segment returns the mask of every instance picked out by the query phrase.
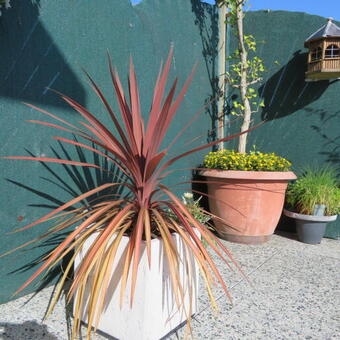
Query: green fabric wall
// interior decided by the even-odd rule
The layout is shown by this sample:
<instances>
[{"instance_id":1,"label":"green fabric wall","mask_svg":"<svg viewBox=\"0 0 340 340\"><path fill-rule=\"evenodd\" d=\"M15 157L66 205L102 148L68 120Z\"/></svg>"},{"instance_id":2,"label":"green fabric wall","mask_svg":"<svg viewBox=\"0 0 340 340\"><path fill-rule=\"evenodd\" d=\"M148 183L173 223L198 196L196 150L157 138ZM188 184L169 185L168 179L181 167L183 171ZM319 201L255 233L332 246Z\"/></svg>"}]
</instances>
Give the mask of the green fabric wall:
<instances>
[{"instance_id":1,"label":"green fabric wall","mask_svg":"<svg viewBox=\"0 0 340 340\"><path fill-rule=\"evenodd\" d=\"M214 7L195 0L146 0L133 8L129 0L71 1L13 1L12 8L0 16L0 110L1 116L0 155L64 155L65 151L49 138L55 131L25 123L26 119L45 119L42 115L24 106L22 102L32 103L71 120L78 120L78 115L59 100L56 95L45 89L49 87L63 92L76 99L109 123L102 108L87 84L80 68L85 68L102 87L107 95L113 98L107 70L106 53L108 49L123 79L127 72L129 57L133 56L141 89L144 112L148 112L153 86L161 59L166 57L171 43L175 46L171 78L179 74L181 85L196 61L198 68L192 85L165 142L168 143L185 122L216 94L217 17ZM269 112L270 121L252 134L249 146L255 144L264 151L274 151L291 159L297 168L312 161L319 163L339 161L339 123L338 102L339 84L310 84L304 89L302 66L305 62L293 53L303 48L303 40L325 22L323 18L300 13L276 12L254 12L247 17L247 30L266 42L259 49L267 67L265 98ZM26 232L11 234L7 233L36 219L53 207L72 197L71 191L79 193L91 186L91 174L55 165L47 167L34 162L0 160L2 205L0 211L1 229L0 254L35 237L48 226L35 227ZM0 259L0 303L5 302L33 271L31 264L53 245L18 253ZM213 128L216 114L216 104L208 107L177 144L177 152L183 151L185 143L198 137L191 145L196 146L214 138ZM178 168L190 168L199 164L204 152L177 163ZM189 179L192 175L188 169L170 177L168 183ZM328 236L339 237L339 225L333 225L328 231ZM76 150L70 148L66 151L72 156L78 157ZM262 119L260 112L256 119Z\"/></svg>"},{"instance_id":2,"label":"green fabric wall","mask_svg":"<svg viewBox=\"0 0 340 340\"><path fill-rule=\"evenodd\" d=\"M340 176L340 112L339 105L340 81L305 82L304 75L307 64L307 51L304 47L304 40L326 23L326 18L299 12L273 11L259 11L247 13L245 21L245 33L254 35L259 43L257 54L263 59L266 69L263 81L258 87L258 94L263 99L266 106L263 110L254 115L255 121L268 120L265 124L251 133L248 144L250 149L254 145L263 152L275 152L291 160L296 173L299 174L304 167L308 166L329 165L338 169ZM340 238L340 220L328 225L326 237ZM295 230L291 219L283 219L279 227ZM235 35L231 33L230 51L234 50L236 46ZM236 130L235 124L231 124L230 131ZM229 101L234 92L230 91ZM236 146L235 142L231 145Z\"/></svg>"},{"instance_id":3,"label":"green fabric wall","mask_svg":"<svg viewBox=\"0 0 340 340\"><path fill-rule=\"evenodd\" d=\"M203 107L205 100L212 94L208 69L213 75L214 59L207 63L202 54L203 43L200 31L207 29L207 34L211 35L210 20L217 21L213 7L196 1L170 0L147 0L133 8L129 0L73 1L56 1L40 0L33 4L29 1L12 1L12 9L4 11L0 19L0 111L1 115L0 156L29 154L54 156L54 152L63 155L61 148L49 136L61 135L54 130L27 123L26 119L46 120L43 115L24 106L22 102L32 103L70 120L78 120L79 116L60 101L56 95L45 90L46 86L60 91L78 100L109 124L106 114L88 85L80 68L86 69L102 87L109 98L113 99L106 57L108 49L125 85L130 55L133 57L141 91L143 110L147 113L151 103L153 87L161 63L167 56L172 43L175 47L170 79L179 76L179 84L183 85L195 62L199 63L195 77L165 143L169 142L190 118ZM48 226L34 227L26 232L7 234L17 228L25 225L46 213L50 207L69 199L73 196L64 190L66 186L78 193L92 184L88 174L79 169L79 173L71 177L62 166L52 165L48 169L41 164L27 161L0 160L2 205L0 211L0 254L35 237ZM31 263L50 247L45 247L17 253L0 259L0 303L5 302L32 272ZM195 137L200 136L192 145L196 146L206 142L211 124L210 116L204 111L199 120L190 127L185 135L177 144L177 153L185 150L184 144ZM202 153L178 163L178 168L189 168L198 164L202 157ZM168 182L183 181L191 178L191 171L175 172ZM69 147L68 152L77 157L75 150ZM66 183L59 182L58 176L62 177ZM214 43L214 39L209 38L209 44ZM83 177L82 182L75 176ZM10 273L21 268L18 272Z\"/></svg>"}]
</instances>

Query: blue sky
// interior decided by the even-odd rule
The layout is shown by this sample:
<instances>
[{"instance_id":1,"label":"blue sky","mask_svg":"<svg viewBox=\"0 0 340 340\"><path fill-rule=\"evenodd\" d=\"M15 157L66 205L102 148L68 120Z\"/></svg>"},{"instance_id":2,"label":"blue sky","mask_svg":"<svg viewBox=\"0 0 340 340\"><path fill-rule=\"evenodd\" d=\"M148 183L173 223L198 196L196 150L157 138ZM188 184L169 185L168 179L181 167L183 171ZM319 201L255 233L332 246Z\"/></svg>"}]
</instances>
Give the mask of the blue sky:
<instances>
[{"instance_id":1,"label":"blue sky","mask_svg":"<svg viewBox=\"0 0 340 340\"><path fill-rule=\"evenodd\" d=\"M277 10L300 11L318 15L326 17L332 17L336 20L340 21L340 0L280 0L249 0L250 5L252 10L267 9ZM204 0L204 2L215 3L215 0ZM132 0L132 3L137 3L142 0ZM181 0L184 1L191 1L189 0Z\"/></svg>"}]
</instances>

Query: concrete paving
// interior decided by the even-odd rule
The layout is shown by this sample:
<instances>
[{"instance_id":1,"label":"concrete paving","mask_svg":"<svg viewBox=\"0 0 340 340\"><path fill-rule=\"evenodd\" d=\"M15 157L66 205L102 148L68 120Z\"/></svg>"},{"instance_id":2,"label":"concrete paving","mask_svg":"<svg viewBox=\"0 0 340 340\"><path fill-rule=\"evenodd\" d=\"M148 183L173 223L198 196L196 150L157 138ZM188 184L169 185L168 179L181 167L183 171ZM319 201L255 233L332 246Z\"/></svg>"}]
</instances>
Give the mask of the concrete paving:
<instances>
[{"instance_id":1,"label":"concrete paving","mask_svg":"<svg viewBox=\"0 0 340 340\"><path fill-rule=\"evenodd\" d=\"M272 240L265 244L253 246L242 245L224 242L241 265L251 283L247 282L240 274L230 272L222 262L215 259L233 298L232 306L219 287L215 289L214 294L218 301L219 311L213 311L202 285L199 298L200 305L199 311L192 320L193 337L197 340L260 340L301 339L330 340L340 339L340 240L323 239L321 245L309 245L297 242L291 234L273 235ZM67 340L72 319L62 300L48 320L41 322L54 287L49 287L33 297L29 295L0 306L0 340ZM183 339L185 332L185 326L163 339L168 340ZM100 340L109 338L99 334L96 338Z\"/></svg>"}]
</instances>

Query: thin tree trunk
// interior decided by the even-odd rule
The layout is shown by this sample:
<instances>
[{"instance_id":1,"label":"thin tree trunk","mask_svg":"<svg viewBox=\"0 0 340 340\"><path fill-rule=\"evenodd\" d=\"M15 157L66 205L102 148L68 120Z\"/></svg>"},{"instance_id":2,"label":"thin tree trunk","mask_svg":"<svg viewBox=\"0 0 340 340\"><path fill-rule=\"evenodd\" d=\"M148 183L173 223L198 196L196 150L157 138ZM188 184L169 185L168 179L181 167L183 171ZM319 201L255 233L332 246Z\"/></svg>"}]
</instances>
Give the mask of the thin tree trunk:
<instances>
[{"instance_id":1,"label":"thin tree trunk","mask_svg":"<svg viewBox=\"0 0 340 340\"><path fill-rule=\"evenodd\" d=\"M217 106L217 138L221 139L225 137L224 124L224 114L225 92L225 75L226 71L225 67L226 63L226 21L226 17L227 7L228 6L224 5L219 8L219 18L218 22L219 28L219 33L218 56L218 78L219 96ZM218 145L218 149L220 150L224 148L224 144L223 142Z\"/></svg>"},{"instance_id":2,"label":"thin tree trunk","mask_svg":"<svg viewBox=\"0 0 340 340\"><path fill-rule=\"evenodd\" d=\"M244 106L243 121L241 128L241 132L248 130L250 126L251 118L251 108L249 100L247 97L248 84L247 81L247 70L248 66L247 61L247 51L245 47L243 31L243 8L241 3L237 8L237 28L238 32L239 48L241 64L240 87L240 92L242 105ZM241 153L246 153L247 132L239 137L239 146L238 151Z\"/></svg>"}]
</instances>

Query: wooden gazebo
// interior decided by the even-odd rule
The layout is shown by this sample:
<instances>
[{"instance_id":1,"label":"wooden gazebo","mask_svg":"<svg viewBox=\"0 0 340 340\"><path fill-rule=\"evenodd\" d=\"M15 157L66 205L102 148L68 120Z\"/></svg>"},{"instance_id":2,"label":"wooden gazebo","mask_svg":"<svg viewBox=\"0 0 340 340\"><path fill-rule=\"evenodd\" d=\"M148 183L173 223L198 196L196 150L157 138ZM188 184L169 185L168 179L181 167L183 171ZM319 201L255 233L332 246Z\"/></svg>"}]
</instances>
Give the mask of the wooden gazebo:
<instances>
[{"instance_id":1,"label":"wooden gazebo","mask_svg":"<svg viewBox=\"0 0 340 340\"><path fill-rule=\"evenodd\" d=\"M306 80L312 81L339 78L340 76L340 28L334 24L332 18L328 18L327 23L309 37L305 42L305 47L309 49L308 58L308 66L306 74Z\"/></svg>"}]
</instances>

